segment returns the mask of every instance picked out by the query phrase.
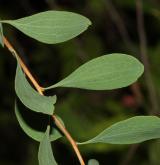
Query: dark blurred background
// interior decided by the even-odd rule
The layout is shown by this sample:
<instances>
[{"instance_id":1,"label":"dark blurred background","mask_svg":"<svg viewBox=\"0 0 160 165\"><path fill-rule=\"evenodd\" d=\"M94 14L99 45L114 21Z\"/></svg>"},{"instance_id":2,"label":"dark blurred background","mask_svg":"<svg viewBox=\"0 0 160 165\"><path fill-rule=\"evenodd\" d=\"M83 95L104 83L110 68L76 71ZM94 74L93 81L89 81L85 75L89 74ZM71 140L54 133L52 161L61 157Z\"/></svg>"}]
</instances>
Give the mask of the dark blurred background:
<instances>
[{"instance_id":1,"label":"dark blurred background","mask_svg":"<svg viewBox=\"0 0 160 165\"><path fill-rule=\"evenodd\" d=\"M26 36L12 27L7 25L4 26L4 34L14 46L30 69L34 76L42 86L48 86L57 82L69 74L80 65L93 58L106 54L116 52L129 54L134 56L141 60L145 65L145 73L139 81L131 86L126 88L110 91L91 91L76 89L56 89L47 94L56 94L58 98L56 105L56 112L63 120L67 128L73 137L78 141L84 141L89 139L94 136L108 126L121 120L137 115L147 115L152 114L159 115L160 79L160 0L146 0L142 1L134 0L92 0L88 1L82 0L41 0L37 1L25 0L0 0L0 19L15 19L30 15L47 10L65 10L79 13L89 18L93 24L88 30L78 37L65 43L54 45L49 45L40 43ZM38 143L29 138L20 128L14 114L14 103L15 99L14 84L14 80L16 64L15 60L7 49L0 48L0 140L0 165L38 165L37 155L38 149ZM160 165L160 141L156 140L152 140L140 144L130 145L114 145L100 144L88 145L79 147L86 162L91 158L98 159L101 165ZM53 143L53 148L55 157L59 165L78 165L78 161L69 144L64 138ZM44 117L27 111L22 105L21 107L25 114L24 117L28 123L40 129L45 121ZM142 2L143 12L141 9L138 2ZM144 14L141 18L141 10ZM139 19L139 24L136 23ZM141 36L141 43L139 39Z\"/></svg>"}]
</instances>

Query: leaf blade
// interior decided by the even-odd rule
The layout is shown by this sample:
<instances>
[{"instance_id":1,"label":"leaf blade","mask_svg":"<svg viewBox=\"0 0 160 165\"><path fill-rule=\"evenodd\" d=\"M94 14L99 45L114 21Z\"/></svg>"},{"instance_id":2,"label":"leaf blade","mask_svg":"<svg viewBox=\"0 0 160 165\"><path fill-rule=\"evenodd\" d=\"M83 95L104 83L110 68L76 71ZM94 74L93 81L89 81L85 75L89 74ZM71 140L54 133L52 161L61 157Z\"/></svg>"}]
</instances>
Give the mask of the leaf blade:
<instances>
[{"instance_id":1,"label":"leaf blade","mask_svg":"<svg viewBox=\"0 0 160 165\"><path fill-rule=\"evenodd\" d=\"M44 89L51 89L57 87L70 87L86 89L93 90L109 90L119 88L121 88L129 85L136 81L141 75L143 73L144 69L143 65L135 58L131 56L125 54L121 54L113 53L114 54L105 55L94 59L84 64L77 69L64 79L56 84L46 88Z\"/></svg>"},{"instance_id":2,"label":"leaf blade","mask_svg":"<svg viewBox=\"0 0 160 165\"><path fill-rule=\"evenodd\" d=\"M1 22L0 24L0 43L2 46L3 47L4 47L3 36L3 27Z\"/></svg>"},{"instance_id":3,"label":"leaf blade","mask_svg":"<svg viewBox=\"0 0 160 165\"><path fill-rule=\"evenodd\" d=\"M91 159L88 161L88 165L99 165L99 162L95 159Z\"/></svg>"},{"instance_id":4,"label":"leaf blade","mask_svg":"<svg viewBox=\"0 0 160 165\"><path fill-rule=\"evenodd\" d=\"M49 133L50 127L48 126L43 138L41 142L40 143L38 154L39 165L57 165L55 158L53 156L52 150L49 138Z\"/></svg>"},{"instance_id":5,"label":"leaf blade","mask_svg":"<svg viewBox=\"0 0 160 165\"><path fill-rule=\"evenodd\" d=\"M7 23L13 26L21 31L25 34L39 41L44 43L53 44L63 42L71 39L77 36L86 30L91 23L89 19L81 15L75 13L63 11L55 11L49 10L51 11L47 11L43 12L19 19L15 20L5 20L0 22L5 23Z\"/></svg>"},{"instance_id":6,"label":"leaf blade","mask_svg":"<svg viewBox=\"0 0 160 165\"><path fill-rule=\"evenodd\" d=\"M40 142L42 139L44 135L44 132L38 131L30 127L25 121L20 113L20 112L18 108L16 102L15 105L15 114L19 124L22 130L31 138L36 141ZM54 127L54 131L51 132L50 136L50 140L51 142L56 140L60 138L61 136L62 138L62 134L55 128Z\"/></svg>"},{"instance_id":7,"label":"leaf blade","mask_svg":"<svg viewBox=\"0 0 160 165\"><path fill-rule=\"evenodd\" d=\"M81 143L77 143L80 145L92 143L101 143L120 144L130 144L139 143L148 140L153 139L160 138L160 120L158 117L154 116L136 116L123 121L117 122L119 123L114 124L108 128L103 131L98 135L94 138L85 142Z\"/></svg>"},{"instance_id":8,"label":"leaf blade","mask_svg":"<svg viewBox=\"0 0 160 165\"><path fill-rule=\"evenodd\" d=\"M43 113L45 114L52 115L54 112L54 105L56 102L56 96L49 97L40 95L38 92L33 89L27 80L23 72L19 63L18 58L17 60L17 67L15 79L15 90L18 97L24 105L30 109L31 110L35 112Z\"/></svg>"}]
</instances>

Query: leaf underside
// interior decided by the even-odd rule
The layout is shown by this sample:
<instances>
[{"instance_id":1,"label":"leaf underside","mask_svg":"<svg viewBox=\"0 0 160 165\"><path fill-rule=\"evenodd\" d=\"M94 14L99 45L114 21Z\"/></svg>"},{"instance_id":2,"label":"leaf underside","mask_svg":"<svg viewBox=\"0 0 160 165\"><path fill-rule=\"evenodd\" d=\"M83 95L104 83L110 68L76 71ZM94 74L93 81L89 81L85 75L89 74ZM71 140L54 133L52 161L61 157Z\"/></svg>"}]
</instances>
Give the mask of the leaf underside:
<instances>
[{"instance_id":1,"label":"leaf underside","mask_svg":"<svg viewBox=\"0 0 160 165\"><path fill-rule=\"evenodd\" d=\"M25 121L20 113L20 112L18 108L16 103L15 106L15 111L16 117L18 121L20 126L25 133L30 137L36 141L40 142L42 139L44 135L44 132L38 131L30 127ZM51 133L49 137L51 142L56 140L60 138L61 136L62 138L62 134L55 128L52 128L52 129Z\"/></svg>"},{"instance_id":2,"label":"leaf underside","mask_svg":"<svg viewBox=\"0 0 160 165\"><path fill-rule=\"evenodd\" d=\"M39 165L57 165L57 164L54 157L53 156L51 145L49 138L49 135L50 127L48 126L43 138L41 142L40 143L38 154Z\"/></svg>"},{"instance_id":3,"label":"leaf underside","mask_svg":"<svg viewBox=\"0 0 160 165\"><path fill-rule=\"evenodd\" d=\"M54 111L54 105L56 102L56 96L49 97L40 95L38 92L33 89L27 80L24 73L23 72L17 59L17 67L15 81L15 90L17 95L23 104L31 110L37 112L43 113L45 114L52 115Z\"/></svg>"}]
</instances>

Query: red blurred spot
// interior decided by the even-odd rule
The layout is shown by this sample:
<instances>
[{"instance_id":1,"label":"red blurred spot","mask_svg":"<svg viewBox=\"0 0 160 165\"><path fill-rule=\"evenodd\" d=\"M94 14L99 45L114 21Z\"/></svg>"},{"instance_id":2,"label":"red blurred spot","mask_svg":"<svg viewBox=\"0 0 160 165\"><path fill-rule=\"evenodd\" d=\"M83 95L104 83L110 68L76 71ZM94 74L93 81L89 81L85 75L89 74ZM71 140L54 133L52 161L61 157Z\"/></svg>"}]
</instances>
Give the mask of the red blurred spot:
<instances>
[{"instance_id":1,"label":"red blurred spot","mask_svg":"<svg viewBox=\"0 0 160 165\"><path fill-rule=\"evenodd\" d=\"M138 106L137 105L136 101L134 97L135 96L130 95L127 95L123 96L122 100L122 104L126 107L130 108Z\"/></svg>"}]
</instances>

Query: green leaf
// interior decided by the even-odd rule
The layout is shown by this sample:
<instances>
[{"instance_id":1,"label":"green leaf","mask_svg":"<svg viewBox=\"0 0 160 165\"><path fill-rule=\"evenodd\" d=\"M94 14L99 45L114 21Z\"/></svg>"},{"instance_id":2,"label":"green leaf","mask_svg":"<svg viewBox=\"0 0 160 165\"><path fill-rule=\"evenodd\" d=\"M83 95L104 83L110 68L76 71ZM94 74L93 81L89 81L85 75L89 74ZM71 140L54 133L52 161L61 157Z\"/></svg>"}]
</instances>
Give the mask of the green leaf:
<instances>
[{"instance_id":1,"label":"green leaf","mask_svg":"<svg viewBox=\"0 0 160 165\"><path fill-rule=\"evenodd\" d=\"M99 162L98 161L94 159L90 159L88 162L88 165L99 165Z\"/></svg>"},{"instance_id":2,"label":"green leaf","mask_svg":"<svg viewBox=\"0 0 160 165\"><path fill-rule=\"evenodd\" d=\"M113 54L105 55L94 59L84 64L77 69L67 77L61 81L56 84L44 89L49 89L57 87L71 87L87 89L94 90L108 90L112 89L121 88L129 85L136 81L141 75L143 73L144 69L143 65L135 58L131 56L123 54L119 54L115 53Z\"/></svg>"},{"instance_id":3,"label":"green leaf","mask_svg":"<svg viewBox=\"0 0 160 165\"><path fill-rule=\"evenodd\" d=\"M75 13L63 11L45 11L47 12L43 12L30 16L15 20L5 20L0 22L5 23L7 23L13 26L21 31L25 34L37 40L45 43L52 44L63 42L73 38L77 36L86 30L91 23L89 19L81 15Z\"/></svg>"},{"instance_id":4,"label":"green leaf","mask_svg":"<svg viewBox=\"0 0 160 165\"><path fill-rule=\"evenodd\" d=\"M27 107L33 111L42 113L50 115L52 115L54 111L54 105L56 102L56 96L49 97L40 95L38 92L33 89L27 80L20 66L17 59L17 67L15 81L15 90L17 95L23 104Z\"/></svg>"},{"instance_id":5,"label":"green leaf","mask_svg":"<svg viewBox=\"0 0 160 165\"><path fill-rule=\"evenodd\" d=\"M4 47L3 38L3 30L2 23L0 23L0 43L2 46L3 47Z\"/></svg>"},{"instance_id":6,"label":"green leaf","mask_svg":"<svg viewBox=\"0 0 160 165\"><path fill-rule=\"evenodd\" d=\"M17 108L17 104L15 104L15 111L16 117L18 121L20 126L25 133L30 137L35 140L39 142L41 141L44 135L44 132L38 131L30 127L24 120L22 116L19 111L18 106ZM51 132L50 139L50 141L54 141L60 138L61 136L62 138L62 134L55 128L53 128Z\"/></svg>"},{"instance_id":7,"label":"green leaf","mask_svg":"<svg viewBox=\"0 0 160 165\"><path fill-rule=\"evenodd\" d=\"M128 144L139 143L148 140L153 139L160 138L160 120L158 117L152 116L137 116L117 123L104 130L104 131L94 138L88 141L82 143L78 143L80 146L80 144L99 143L121 144Z\"/></svg>"},{"instance_id":8,"label":"green leaf","mask_svg":"<svg viewBox=\"0 0 160 165\"><path fill-rule=\"evenodd\" d=\"M40 143L38 154L39 165L57 165L57 164L53 156L52 150L49 138L49 135L50 127L48 126L44 136L41 142Z\"/></svg>"}]
</instances>

